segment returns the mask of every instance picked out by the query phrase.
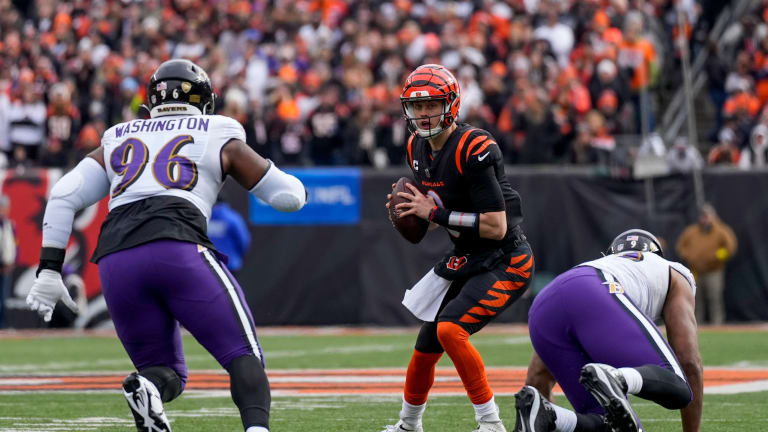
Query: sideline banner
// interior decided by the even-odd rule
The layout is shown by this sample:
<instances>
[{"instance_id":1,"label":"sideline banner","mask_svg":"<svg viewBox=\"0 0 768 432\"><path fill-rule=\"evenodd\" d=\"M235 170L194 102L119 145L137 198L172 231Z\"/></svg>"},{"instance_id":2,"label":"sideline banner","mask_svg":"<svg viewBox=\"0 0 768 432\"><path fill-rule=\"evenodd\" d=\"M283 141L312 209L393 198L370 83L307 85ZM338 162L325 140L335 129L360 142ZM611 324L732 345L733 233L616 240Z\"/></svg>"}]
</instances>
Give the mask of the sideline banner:
<instances>
[{"instance_id":1,"label":"sideline banner","mask_svg":"<svg viewBox=\"0 0 768 432\"><path fill-rule=\"evenodd\" d=\"M357 168L312 168L300 169L284 170L300 179L308 191L309 199L304 208L297 212L285 213L275 210L262 201L249 194L249 204L250 222L255 225L352 225L360 222L361 195L361 170Z\"/></svg>"},{"instance_id":2,"label":"sideline banner","mask_svg":"<svg viewBox=\"0 0 768 432\"><path fill-rule=\"evenodd\" d=\"M24 171L8 170L0 170L0 181L1 193L10 199L10 219L14 222L18 251L16 264L11 276L5 279L6 305L6 325L10 327L25 327L33 324L36 315L26 310L25 298L35 278L42 238L41 228L48 194L51 188L62 174L60 169L29 169ZM98 274L98 266L89 261L95 248L101 225L106 216L108 200L106 198L100 202L80 211L76 214L65 260L65 273L80 275L84 283L86 296L90 300L100 295L101 289Z\"/></svg>"}]
</instances>

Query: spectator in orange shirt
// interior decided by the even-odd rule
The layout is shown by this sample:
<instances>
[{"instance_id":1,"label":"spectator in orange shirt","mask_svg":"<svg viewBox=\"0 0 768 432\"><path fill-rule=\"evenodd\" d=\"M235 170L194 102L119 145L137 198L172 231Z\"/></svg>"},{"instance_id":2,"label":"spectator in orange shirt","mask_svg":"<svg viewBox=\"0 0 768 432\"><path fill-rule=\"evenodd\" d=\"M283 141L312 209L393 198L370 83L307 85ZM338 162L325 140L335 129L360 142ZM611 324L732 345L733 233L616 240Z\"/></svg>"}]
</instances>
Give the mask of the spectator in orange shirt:
<instances>
[{"instance_id":1,"label":"spectator in orange shirt","mask_svg":"<svg viewBox=\"0 0 768 432\"><path fill-rule=\"evenodd\" d=\"M589 43L591 44L595 52L596 57L601 58L616 59L618 48L623 38L621 31L617 28L611 26L610 18L603 9L595 11L592 21L592 26L594 33L594 37L590 37Z\"/></svg>"},{"instance_id":2,"label":"spectator in orange shirt","mask_svg":"<svg viewBox=\"0 0 768 432\"><path fill-rule=\"evenodd\" d=\"M707 160L708 164L713 165L719 164L726 165L737 165L740 158L740 153L735 144L735 133L729 128L724 128L719 134L719 141L709 152Z\"/></svg>"},{"instance_id":3,"label":"spectator in orange shirt","mask_svg":"<svg viewBox=\"0 0 768 432\"><path fill-rule=\"evenodd\" d=\"M637 92L648 87L651 83L656 67L656 54L653 46L649 40L642 35L643 27L644 23L642 13L634 11L626 15L625 22L624 37L619 46L618 62L620 67L629 70L631 78L630 83L630 87L633 92Z\"/></svg>"},{"instance_id":4,"label":"spectator in orange shirt","mask_svg":"<svg viewBox=\"0 0 768 432\"><path fill-rule=\"evenodd\" d=\"M759 100L751 91L751 89L748 85L747 87L743 87L734 92L725 102L723 109L725 116L731 118L736 118L746 116L752 119L758 112L761 105Z\"/></svg>"},{"instance_id":5,"label":"spectator in orange shirt","mask_svg":"<svg viewBox=\"0 0 768 432\"><path fill-rule=\"evenodd\" d=\"M647 115L649 131L654 129L654 114L649 97L641 104L641 92L647 91L653 80L657 67L656 53L650 41L642 35L644 23L642 13L635 11L626 14L624 28L624 38L620 44L617 62L619 66L630 78L629 86L632 100L636 107L636 116L637 130L641 130L641 124L642 115Z\"/></svg>"}]
</instances>

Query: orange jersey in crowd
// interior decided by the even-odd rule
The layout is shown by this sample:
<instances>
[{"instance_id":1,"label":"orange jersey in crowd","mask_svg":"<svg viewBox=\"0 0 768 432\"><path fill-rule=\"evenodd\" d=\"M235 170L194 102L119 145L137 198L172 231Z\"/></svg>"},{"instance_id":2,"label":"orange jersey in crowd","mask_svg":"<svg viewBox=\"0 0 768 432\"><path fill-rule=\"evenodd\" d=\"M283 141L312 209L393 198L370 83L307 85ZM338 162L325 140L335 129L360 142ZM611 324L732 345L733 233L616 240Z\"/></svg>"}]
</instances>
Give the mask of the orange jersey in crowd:
<instances>
[{"instance_id":1,"label":"orange jersey in crowd","mask_svg":"<svg viewBox=\"0 0 768 432\"><path fill-rule=\"evenodd\" d=\"M636 91L648 85L650 78L650 63L655 60L656 55L652 44L647 39L639 39L635 41L622 40L619 46L618 63L619 67L624 68L631 68L634 72L630 82L631 89Z\"/></svg>"}]
</instances>

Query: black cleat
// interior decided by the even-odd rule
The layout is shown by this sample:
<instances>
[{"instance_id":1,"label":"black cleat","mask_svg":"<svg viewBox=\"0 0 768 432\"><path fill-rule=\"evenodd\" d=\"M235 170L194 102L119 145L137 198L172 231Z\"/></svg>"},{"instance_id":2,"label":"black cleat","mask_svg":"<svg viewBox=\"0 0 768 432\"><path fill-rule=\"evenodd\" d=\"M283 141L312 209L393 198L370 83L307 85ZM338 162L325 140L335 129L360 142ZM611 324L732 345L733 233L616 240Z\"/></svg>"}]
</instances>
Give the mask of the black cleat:
<instances>
[{"instance_id":1,"label":"black cleat","mask_svg":"<svg viewBox=\"0 0 768 432\"><path fill-rule=\"evenodd\" d=\"M632 407L626 394L627 388L626 382L617 369L607 365L598 363L589 363L582 368L580 382L596 399L604 409L606 422L613 432L642 432L639 419Z\"/></svg>"},{"instance_id":2,"label":"black cleat","mask_svg":"<svg viewBox=\"0 0 768 432\"><path fill-rule=\"evenodd\" d=\"M556 415L550 403L532 386L524 386L515 396L516 418L516 424L513 432L549 432L555 430L555 425Z\"/></svg>"}]
</instances>

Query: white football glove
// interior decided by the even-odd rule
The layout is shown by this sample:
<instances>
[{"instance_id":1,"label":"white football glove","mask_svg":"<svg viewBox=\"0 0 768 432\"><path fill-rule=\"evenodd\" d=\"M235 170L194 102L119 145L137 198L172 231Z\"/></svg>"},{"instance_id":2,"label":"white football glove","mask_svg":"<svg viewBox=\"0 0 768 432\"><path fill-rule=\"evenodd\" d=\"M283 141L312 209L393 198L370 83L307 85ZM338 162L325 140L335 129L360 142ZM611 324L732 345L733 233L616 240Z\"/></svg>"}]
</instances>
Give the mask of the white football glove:
<instances>
[{"instance_id":1,"label":"white football glove","mask_svg":"<svg viewBox=\"0 0 768 432\"><path fill-rule=\"evenodd\" d=\"M64 304L74 312L78 314L78 308L76 304L72 299L66 287L63 282L61 274L53 270L47 269L43 269L38 275L26 299L26 302L31 310L35 311L47 322L51 321L52 314L57 301L61 300Z\"/></svg>"}]
</instances>

